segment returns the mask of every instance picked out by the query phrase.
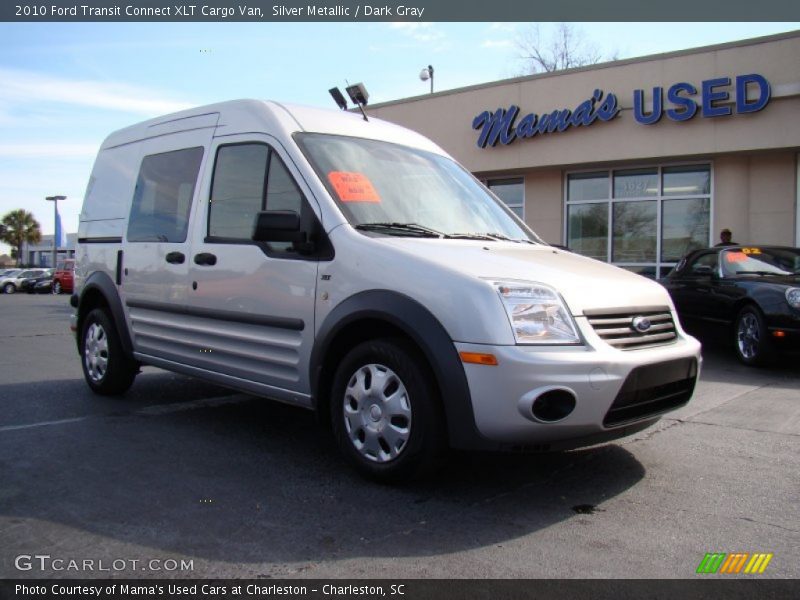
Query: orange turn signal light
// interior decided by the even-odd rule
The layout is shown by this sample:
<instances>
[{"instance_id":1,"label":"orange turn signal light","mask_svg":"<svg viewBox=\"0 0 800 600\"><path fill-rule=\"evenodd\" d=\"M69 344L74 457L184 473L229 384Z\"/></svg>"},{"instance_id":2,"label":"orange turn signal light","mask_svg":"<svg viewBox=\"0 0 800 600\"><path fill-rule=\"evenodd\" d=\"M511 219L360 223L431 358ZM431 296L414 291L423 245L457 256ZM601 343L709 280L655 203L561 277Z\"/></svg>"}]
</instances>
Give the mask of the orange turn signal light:
<instances>
[{"instance_id":1,"label":"orange turn signal light","mask_svg":"<svg viewBox=\"0 0 800 600\"><path fill-rule=\"evenodd\" d=\"M459 354L461 359L464 363L479 364L489 366L498 366L498 359L492 354L469 352L460 352Z\"/></svg>"},{"instance_id":2,"label":"orange turn signal light","mask_svg":"<svg viewBox=\"0 0 800 600\"><path fill-rule=\"evenodd\" d=\"M786 332L781 330L777 330L772 332L772 335L777 338L783 338L786 336Z\"/></svg>"}]
</instances>

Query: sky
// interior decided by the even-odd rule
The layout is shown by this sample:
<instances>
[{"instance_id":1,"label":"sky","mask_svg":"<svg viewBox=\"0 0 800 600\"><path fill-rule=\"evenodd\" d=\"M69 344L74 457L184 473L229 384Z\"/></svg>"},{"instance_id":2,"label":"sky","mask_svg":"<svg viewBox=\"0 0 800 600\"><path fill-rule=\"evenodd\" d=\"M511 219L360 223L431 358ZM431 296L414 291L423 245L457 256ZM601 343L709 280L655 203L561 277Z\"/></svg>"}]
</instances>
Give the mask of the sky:
<instances>
[{"instance_id":1,"label":"sky","mask_svg":"<svg viewBox=\"0 0 800 600\"><path fill-rule=\"evenodd\" d=\"M66 233L76 233L81 203L97 149L108 133L142 120L202 104L238 98L262 98L336 109L327 89L363 81L370 95L370 104L427 94L430 84L419 79L421 68L433 65L435 92L517 76L523 71L516 42L532 23L216 23L0 23L0 216L20 207L33 213L46 235L53 232L53 205L44 198L55 194L68 196L58 207ZM573 23L573 28L604 55L622 59L725 42L800 29L800 23ZM558 25L545 23L540 25L544 37ZM0 253L9 251L1 243Z\"/></svg>"}]
</instances>

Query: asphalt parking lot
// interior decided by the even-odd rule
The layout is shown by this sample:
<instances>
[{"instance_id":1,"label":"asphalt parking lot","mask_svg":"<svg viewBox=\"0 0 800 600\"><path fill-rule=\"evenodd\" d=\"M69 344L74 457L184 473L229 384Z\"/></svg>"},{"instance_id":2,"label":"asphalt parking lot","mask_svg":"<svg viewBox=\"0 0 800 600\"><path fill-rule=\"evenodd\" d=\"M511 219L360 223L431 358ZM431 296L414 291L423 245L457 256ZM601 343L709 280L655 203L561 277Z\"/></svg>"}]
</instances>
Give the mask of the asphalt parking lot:
<instances>
[{"instance_id":1,"label":"asphalt parking lot","mask_svg":"<svg viewBox=\"0 0 800 600\"><path fill-rule=\"evenodd\" d=\"M344 464L310 413L148 367L125 397L108 400L93 396L83 381L74 340L68 329L68 296L0 295L0 578L123 576L141 577L484 578L692 578L706 552L774 553L762 577L798 578L800 570L800 372L794 359L772 369L754 370L740 366L718 340L704 350L705 364L698 390L689 405L632 438L584 450L543 455L457 454L436 481L388 488L363 481ZM71 560L115 565L112 572L67 569ZM50 555L47 563L33 561L30 570L18 571L20 556Z\"/></svg>"}]
</instances>

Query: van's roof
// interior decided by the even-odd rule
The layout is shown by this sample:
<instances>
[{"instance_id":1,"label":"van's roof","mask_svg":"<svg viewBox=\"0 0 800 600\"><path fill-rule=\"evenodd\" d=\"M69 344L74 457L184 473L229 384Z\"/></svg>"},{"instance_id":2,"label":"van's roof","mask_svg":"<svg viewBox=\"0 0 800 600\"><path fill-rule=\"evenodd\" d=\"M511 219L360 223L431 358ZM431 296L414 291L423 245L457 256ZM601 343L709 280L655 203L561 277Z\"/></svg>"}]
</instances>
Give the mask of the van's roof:
<instances>
[{"instance_id":1,"label":"van's roof","mask_svg":"<svg viewBox=\"0 0 800 600\"><path fill-rule=\"evenodd\" d=\"M118 146L165 134L204 128L216 127L215 136L257 132L267 133L280 138L299 132L316 132L382 140L422 149L441 154L446 154L441 148L420 134L394 124L372 117L366 122L360 113L333 110L261 100L245 99L222 102L190 109L151 119L114 132L103 142L102 149Z\"/></svg>"}]
</instances>

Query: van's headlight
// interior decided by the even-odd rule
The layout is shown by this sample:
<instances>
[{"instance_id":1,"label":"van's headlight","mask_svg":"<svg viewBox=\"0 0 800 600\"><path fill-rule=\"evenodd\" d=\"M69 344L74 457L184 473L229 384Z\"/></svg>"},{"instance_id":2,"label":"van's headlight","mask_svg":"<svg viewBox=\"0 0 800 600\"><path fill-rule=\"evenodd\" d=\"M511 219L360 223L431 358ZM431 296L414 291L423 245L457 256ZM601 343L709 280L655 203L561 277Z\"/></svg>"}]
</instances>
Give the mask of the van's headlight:
<instances>
[{"instance_id":1,"label":"van's headlight","mask_svg":"<svg viewBox=\"0 0 800 600\"><path fill-rule=\"evenodd\" d=\"M493 280L492 284L498 292L511 324L517 344L580 344L580 339L572 318L559 294L551 287L540 283Z\"/></svg>"}]
</instances>

